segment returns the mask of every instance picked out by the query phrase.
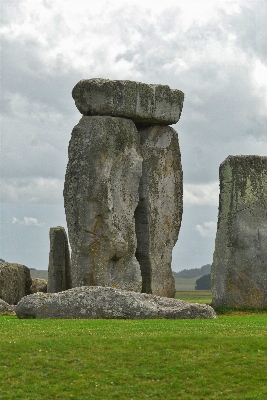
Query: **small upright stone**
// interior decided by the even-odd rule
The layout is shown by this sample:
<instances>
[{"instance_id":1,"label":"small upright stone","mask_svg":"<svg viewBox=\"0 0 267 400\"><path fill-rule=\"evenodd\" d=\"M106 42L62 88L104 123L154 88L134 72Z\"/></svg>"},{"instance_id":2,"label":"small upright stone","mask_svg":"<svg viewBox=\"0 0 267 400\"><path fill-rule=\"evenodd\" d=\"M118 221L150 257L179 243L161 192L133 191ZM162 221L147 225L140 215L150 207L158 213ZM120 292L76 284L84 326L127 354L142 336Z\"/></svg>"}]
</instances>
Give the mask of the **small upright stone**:
<instances>
[{"instance_id":1,"label":"small upright stone","mask_svg":"<svg viewBox=\"0 0 267 400\"><path fill-rule=\"evenodd\" d=\"M21 298L29 294L32 281L29 268L23 265L17 264L16 263L0 262L0 298L6 302L11 305L15 305L19 302Z\"/></svg>"},{"instance_id":2,"label":"small upright stone","mask_svg":"<svg viewBox=\"0 0 267 400\"><path fill-rule=\"evenodd\" d=\"M266 284L267 278L267 157L259 156L241 156L229 156L220 166L220 187L219 210L216 240L211 274L212 292L212 303L214 307L249 308L267 308L267 288Z\"/></svg>"},{"instance_id":3,"label":"small upright stone","mask_svg":"<svg viewBox=\"0 0 267 400\"><path fill-rule=\"evenodd\" d=\"M174 246L178 238L181 223L183 208L183 176L181 162L181 158L177 132L172 128L168 126L153 125L145 128L139 128L141 147L141 152L143 160L142 171L142 175L139 187L139 201L138 206L135 212L135 218L137 241L136 257L140 264L142 276L142 292L149 293L164 297L174 297L176 292L175 287L175 281L171 270L172 252Z\"/></svg>"},{"instance_id":4,"label":"small upright stone","mask_svg":"<svg viewBox=\"0 0 267 400\"><path fill-rule=\"evenodd\" d=\"M50 228L50 249L49 258L48 275L47 292L54 293L60 292L71 288L70 265L70 257L69 252L68 241L66 233L64 227L59 226Z\"/></svg>"},{"instance_id":5,"label":"small upright stone","mask_svg":"<svg viewBox=\"0 0 267 400\"><path fill-rule=\"evenodd\" d=\"M177 123L180 117L182 111L184 96L183 92L179 90L173 89L166 85L147 84L138 82L125 80L91 79L86 79L78 82L73 89L72 94L74 100L77 108L84 116L97 115L119 117L130 118L135 124L161 124L168 125Z\"/></svg>"}]
</instances>

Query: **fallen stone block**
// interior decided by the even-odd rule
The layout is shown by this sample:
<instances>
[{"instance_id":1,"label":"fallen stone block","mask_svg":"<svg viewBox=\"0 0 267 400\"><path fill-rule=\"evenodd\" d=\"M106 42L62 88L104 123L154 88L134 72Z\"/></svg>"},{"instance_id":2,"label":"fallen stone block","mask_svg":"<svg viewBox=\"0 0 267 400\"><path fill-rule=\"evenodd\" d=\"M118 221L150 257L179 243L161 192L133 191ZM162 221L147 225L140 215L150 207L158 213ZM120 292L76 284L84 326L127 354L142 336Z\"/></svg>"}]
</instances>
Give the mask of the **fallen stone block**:
<instances>
[{"instance_id":1,"label":"fallen stone block","mask_svg":"<svg viewBox=\"0 0 267 400\"><path fill-rule=\"evenodd\" d=\"M0 299L0 315L7 314L15 315L15 307L14 305L10 305L6 302L4 300Z\"/></svg>"},{"instance_id":2,"label":"fallen stone block","mask_svg":"<svg viewBox=\"0 0 267 400\"><path fill-rule=\"evenodd\" d=\"M107 287L79 287L58 293L37 293L23 298L16 307L16 313L19 318L72 318L83 319L87 318L100 319L137 319L158 318L179 319L216 318L216 315L212 307L205 305L188 303L178 299L163 298L158 296L115 289Z\"/></svg>"},{"instance_id":3,"label":"fallen stone block","mask_svg":"<svg viewBox=\"0 0 267 400\"><path fill-rule=\"evenodd\" d=\"M33 294L39 292L47 293L47 281L44 279L36 278L32 278L32 284L30 288L30 294Z\"/></svg>"},{"instance_id":4,"label":"fallen stone block","mask_svg":"<svg viewBox=\"0 0 267 400\"><path fill-rule=\"evenodd\" d=\"M183 92L179 90L173 90L167 85L148 84L132 81L128 81L101 79L86 79L78 82L73 89L72 94L74 100L77 108L84 116L97 115L128 118L138 124L161 124L168 125L177 123L180 117L182 110L184 98Z\"/></svg>"}]
</instances>

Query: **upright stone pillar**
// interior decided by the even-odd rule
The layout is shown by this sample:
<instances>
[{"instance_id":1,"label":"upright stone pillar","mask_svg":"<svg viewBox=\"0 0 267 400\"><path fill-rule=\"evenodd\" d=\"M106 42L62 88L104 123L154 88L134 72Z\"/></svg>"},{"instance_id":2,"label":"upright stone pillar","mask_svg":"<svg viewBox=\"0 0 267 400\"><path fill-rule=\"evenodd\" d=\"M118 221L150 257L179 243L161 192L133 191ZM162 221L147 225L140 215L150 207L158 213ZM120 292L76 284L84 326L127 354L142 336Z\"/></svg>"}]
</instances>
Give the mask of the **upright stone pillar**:
<instances>
[{"instance_id":1,"label":"upright stone pillar","mask_svg":"<svg viewBox=\"0 0 267 400\"><path fill-rule=\"evenodd\" d=\"M55 293L63 291L71 288L70 263L70 257L69 252L68 241L66 233L64 227L59 226L50 228L50 246L49 261L48 272L47 293Z\"/></svg>"},{"instance_id":2,"label":"upright stone pillar","mask_svg":"<svg viewBox=\"0 0 267 400\"><path fill-rule=\"evenodd\" d=\"M65 209L72 255L71 272L72 286L92 285L109 286L138 292L142 291L168 297L174 297L175 291L174 280L171 269L171 253L178 236L182 212L182 173L177 133L167 125L179 121L182 109L184 96L180 90L171 90L168 86L147 84L129 81L113 81L102 79L91 79L78 82L72 93L76 106L83 115L79 123L73 130L69 148L69 160L66 173L64 192Z\"/></svg>"},{"instance_id":3,"label":"upright stone pillar","mask_svg":"<svg viewBox=\"0 0 267 400\"><path fill-rule=\"evenodd\" d=\"M220 190L218 224L211 275L212 293L212 302L215 307L248 308L267 308L267 184L267 157L257 156L229 156L220 166Z\"/></svg>"},{"instance_id":4,"label":"upright stone pillar","mask_svg":"<svg viewBox=\"0 0 267 400\"><path fill-rule=\"evenodd\" d=\"M148 127L139 128L140 139L141 143L141 152L143 159L143 170L139 190L140 197L138 206L135 212L137 243L136 257L140 264L142 275L142 292L149 293L165 297L175 297L175 281L172 272L171 265L173 248L177 240L181 223L183 207L183 181L181 161L177 132L172 128L168 126L156 125L152 125Z\"/></svg>"},{"instance_id":5,"label":"upright stone pillar","mask_svg":"<svg viewBox=\"0 0 267 400\"><path fill-rule=\"evenodd\" d=\"M141 274L139 264L135 257L136 243L134 213L138 203L138 188L142 170L142 160L140 151L139 136L134 123L129 119L106 116L94 116L92 117L83 117L73 131L69 147L69 160L66 173L64 192L65 207L72 253L71 274L73 287L80 286L109 286L126 290L141 291Z\"/></svg>"}]
</instances>

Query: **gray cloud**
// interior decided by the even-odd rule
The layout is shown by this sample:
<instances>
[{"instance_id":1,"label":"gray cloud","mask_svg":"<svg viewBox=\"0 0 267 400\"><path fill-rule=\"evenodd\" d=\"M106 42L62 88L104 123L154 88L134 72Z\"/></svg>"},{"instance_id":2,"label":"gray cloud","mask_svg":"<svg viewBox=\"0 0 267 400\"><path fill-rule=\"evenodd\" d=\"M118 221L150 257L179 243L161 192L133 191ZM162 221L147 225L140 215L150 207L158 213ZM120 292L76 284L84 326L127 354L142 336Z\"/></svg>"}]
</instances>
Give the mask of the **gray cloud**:
<instances>
[{"instance_id":1,"label":"gray cloud","mask_svg":"<svg viewBox=\"0 0 267 400\"><path fill-rule=\"evenodd\" d=\"M258 57L263 63L267 64L267 50L266 52L267 34L266 24L267 16L267 4L266 0L258 0L254 2L250 2L248 6L242 5L242 13L236 15L228 16L228 21L229 25L236 33L237 41L242 48L252 57Z\"/></svg>"},{"instance_id":2,"label":"gray cloud","mask_svg":"<svg viewBox=\"0 0 267 400\"><path fill-rule=\"evenodd\" d=\"M259 0L244 3L212 2L209 10L206 2L194 15L194 21L184 2L149 3L101 2L44 1L28 2L21 0L14 2L2 0L2 45L2 109L1 113L2 147L1 153L2 201L18 207L26 204L23 215L13 212L22 222L25 215L33 215L31 207L39 205L49 205L56 210L61 203L62 211L60 223L64 217L62 189L67 161L67 148L73 126L79 121L80 116L71 97L71 89L82 78L102 77L112 79L129 79L152 83L166 84L184 91L185 101L181 119L175 127L179 134L185 185L185 211L179 241L174 252L175 269L179 269L199 266L211 261L213 242L211 236L203 234L210 228L205 223L216 220L218 197L218 169L221 162L230 154L266 154L266 125L267 85L260 85L255 79L255 67L259 61L266 66L266 31L267 3ZM54 222L42 211L36 218L48 226ZM14 224L13 228L24 230L23 224ZM194 249L188 252L184 246ZM56 224L56 213L52 212Z\"/></svg>"}]
</instances>

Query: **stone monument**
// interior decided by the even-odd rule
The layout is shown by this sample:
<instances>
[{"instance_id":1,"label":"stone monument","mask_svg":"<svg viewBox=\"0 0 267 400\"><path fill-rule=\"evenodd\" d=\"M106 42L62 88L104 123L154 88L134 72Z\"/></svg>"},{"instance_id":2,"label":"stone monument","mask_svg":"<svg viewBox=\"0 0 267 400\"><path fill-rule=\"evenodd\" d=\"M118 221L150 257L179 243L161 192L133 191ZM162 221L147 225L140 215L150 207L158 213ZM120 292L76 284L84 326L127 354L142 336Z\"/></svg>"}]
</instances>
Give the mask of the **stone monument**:
<instances>
[{"instance_id":1,"label":"stone monument","mask_svg":"<svg viewBox=\"0 0 267 400\"><path fill-rule=\"evenodd\" d=\"M10 305L15 305L19 302L21 298L31 293L30 288L32 284L32 281L29 268L24 265L13 263L4 262L0 262L0 299L1 299Z\"/></svg>"},{"instance_id":2,"label":"stone monument","mask_svg":"<svg viewBox=\"0 0 267 400\"><path fill-rule=\"evenodd\" d=\"M69 157L64 186L64 201L70 244L72 250L71 271L72 287L85 286L107 286L124 290L149 293L167 297L175 297L175 286L171 268L172 249L178 237L182 214L182 167L177 132L167 125L178 122L182 110L184 95L180 90L172 90L166 85L151 85L129 81L114 81L102 79L91 79L78 82L72 93L76 106L83 115L79 123L74 127L69 146Z\"/></svg>"},{"instance_id":3,"label":"stone monument","mask_svg":"<svg viewBox=\"0 0 267 400\"><path fill-rule=\"evenodd\" d=\"M49 258L48 273L47 292L54 293L60 292L71 288L70 263L70 257L67 236L64 227L59 226L50 228L50 249Z\"/></svg>"},{"instance_id":4,"label":"stone monument","mask_svg":"<svg viewBox=\"0 0 267 400\"><path fill-rule=\"evenodd\" d=\"M218 221L214 255L211 273L212 295L212 303L214 307L249 308L267 308L267 186L267 157L259 156L241 156L229 156L220 166L220 192Z\"/></svg>"}]
</instances>

